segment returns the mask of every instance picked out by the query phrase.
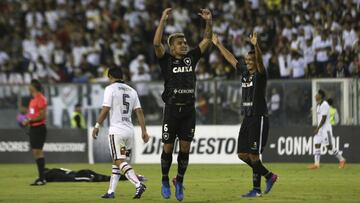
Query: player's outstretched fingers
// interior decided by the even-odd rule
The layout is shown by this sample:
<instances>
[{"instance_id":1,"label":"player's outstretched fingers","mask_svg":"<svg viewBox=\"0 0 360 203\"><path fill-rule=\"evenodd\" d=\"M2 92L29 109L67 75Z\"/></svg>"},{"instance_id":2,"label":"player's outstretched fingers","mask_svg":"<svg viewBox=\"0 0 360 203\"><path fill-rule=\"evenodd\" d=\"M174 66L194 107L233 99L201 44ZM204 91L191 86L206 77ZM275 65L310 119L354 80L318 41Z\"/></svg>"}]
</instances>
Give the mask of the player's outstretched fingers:
<instances>
[{"instance_id":1,"label":"player's outstretched fingers","mask_svg":"<svg viewBox=\"0 0 360 203\"><path fill-rule=\"evenodd\" d=\"M172 10L172 8L167 8L163 11L162 15L162 19L163 18L166 20L169 16Z\"/></svg>"}]
</instances>

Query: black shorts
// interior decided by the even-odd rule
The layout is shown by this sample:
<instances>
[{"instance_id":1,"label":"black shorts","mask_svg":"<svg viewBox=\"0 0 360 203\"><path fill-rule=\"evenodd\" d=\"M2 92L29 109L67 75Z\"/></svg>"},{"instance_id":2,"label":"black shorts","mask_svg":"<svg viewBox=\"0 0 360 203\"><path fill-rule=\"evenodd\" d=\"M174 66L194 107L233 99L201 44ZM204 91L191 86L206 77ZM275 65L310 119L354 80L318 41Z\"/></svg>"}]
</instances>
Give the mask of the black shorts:
<instances>
[{"instance_id":1,"label":"black shorts","mask_svg":"<svg viewBox=\"0 0 360 203\"><path fill-rule=\"evenodd\" d=\"M30 145L32 149L42 149L44 145L46 138L47 130L45 125L39 125L41 126L30 127L29 132L30 141Z\"/></svg>"},{"instance_id":2,"label":"black shorts","mask_svg":"<svg viewBox=\"0 0 360 203\"><path fill-rule=\"evenodd\" d=\"M260 154L262 153L267 141L269 128L269 121L267 116L246 116L242 122L238 138L238 153L243 153Z\"/></svg>"},{"instance_id":3,"label":"black shorts","mask_svg":"<svg viewBox=\"0 0 360 203\"><path fill-rule=\"evenodd\" d=\"M194 105L181 106L175 105L166 105L164 111L162 130L162 142L168 144L173 144L177 136L179 140L192 142L194 136L195 130L196 114Z\"/></svg>"}]
</instances>

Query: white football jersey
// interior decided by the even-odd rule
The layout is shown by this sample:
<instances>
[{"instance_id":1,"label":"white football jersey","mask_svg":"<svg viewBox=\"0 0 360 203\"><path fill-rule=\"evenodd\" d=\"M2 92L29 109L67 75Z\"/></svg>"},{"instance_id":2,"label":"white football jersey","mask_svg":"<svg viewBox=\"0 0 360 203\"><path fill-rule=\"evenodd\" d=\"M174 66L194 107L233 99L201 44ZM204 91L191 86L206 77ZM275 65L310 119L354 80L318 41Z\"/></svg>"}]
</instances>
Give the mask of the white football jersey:
<instances>
[{"instance_id":1,"label":"white football jersey","mask_svg":"<svg viewBox=\"0 0 360 203\"><path fill-rule=\"evenodd\" d=\"M109 134L121 134L124 132L133 131L134 127L133 126L131 117L132 111L136 109L141 107L137 92L129 86L123 83L115 82L105 88L103 106L110 107L110 121Z\"/></svg>"},{"instance_id":2,"label":"white football jersey","mask_svg":"<svg viewBox=\"0 0 360 203\"><path fill-rule=\"evenodd\" d=\"M327 101L323 101L322 103L317 105L317 123L318 127L321 121L323 116L326 116L326 119L324 125L323 124L322 129L329 129L331 128L330 119L330 107Z\"/></svg>"}]
</instances>

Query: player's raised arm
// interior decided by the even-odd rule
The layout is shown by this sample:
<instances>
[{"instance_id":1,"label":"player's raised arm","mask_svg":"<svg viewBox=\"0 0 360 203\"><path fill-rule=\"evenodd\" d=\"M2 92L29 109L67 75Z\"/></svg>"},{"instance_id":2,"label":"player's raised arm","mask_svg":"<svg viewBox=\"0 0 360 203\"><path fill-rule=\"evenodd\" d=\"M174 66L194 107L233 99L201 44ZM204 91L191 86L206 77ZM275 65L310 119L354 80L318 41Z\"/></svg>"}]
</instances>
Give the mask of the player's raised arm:
<instances>
[{"instance_id":1,"label":"player's raised arm","mask_svg":"<svg viewBox=\"0 0 360 203\"><path fill-rule=\"evenodd\" d=\"M162 38L163 32L165 25L165 23L171 11L171 8L166 8L163 12L158 26L156 30L154 38L153 43L155 49L155 53L158 58L162 57L165 53L165 48L163 44L162 43Z\"/></svg>"},{"instance_id":2,"label":"player's raised arm","mask_svg":"<svg viewBox=\"0 0 360 203\"><path fill-rule=\"evenodd\" d=\"M236 69L236 66L238 62L234 55L224 47L222 43L219 40L217 35L216 34L212 34L212 41L215 46L219 49L221 53L228 62Z\"/></svg>"},{"instance_id":3,"label":"player's raised arm","mask_svg":"<svg viewBox=\"0 0 360 203\"><path fill-rule=\"evenodd\" d=\"M209 9L200 9L200 12L197 14L199 15L206 21L206 25L204 33L203 40L201 41L199 45L202 54L203 53L204 53L209 46L211 42L212 34L212 15Z\"/></svg>"},{"instance_id":4,"label":"player's raised arm","mask_svg":"<svg viewBox=\"0 0 360 203\"><path fill-rule=\"evenodd\" d=\"M149 139L149 138L146 128L144 116L142 108L136 108L135 111L138 121L142 131L142 138L145 143L147 143Z\"/></svg>"},{"instance_id":5,"label":"player's raised arm","mask_svg":"<svg viewBox=\"0 0 360 203\"><path fill-rule=\"evenodd\" d=\"M265 68L263 62L261 49L260 49L257 38L257 34L256 32L252 32L254 33L250 36L250 41L251 43L254 47L255 51L255 58L256 68L259 73L265 73Z\"/></svg>"}]
</instances>

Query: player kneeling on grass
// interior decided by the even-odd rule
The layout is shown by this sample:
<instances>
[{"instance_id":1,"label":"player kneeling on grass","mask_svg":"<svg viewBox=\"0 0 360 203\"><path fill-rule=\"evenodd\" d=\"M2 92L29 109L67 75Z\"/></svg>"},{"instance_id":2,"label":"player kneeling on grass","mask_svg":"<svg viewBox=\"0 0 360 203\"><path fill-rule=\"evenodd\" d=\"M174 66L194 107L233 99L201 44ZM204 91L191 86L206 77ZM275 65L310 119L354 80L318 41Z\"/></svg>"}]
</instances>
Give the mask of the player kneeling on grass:
<instances>
[{"instance_id":1,"label":"player kneeling on grass","mask_svg":"<svg viewBox=\"0 0 360 203\"><path fill-rule=\"evenodd\" d=\"M265 97L267 79L265 70L262 59L262 54L257 39L257 35L255 32L251 35L249 40L255 50L249 52L245 58L246 68L240 64L234 56L224 47L215 34L213 35L212 40L214 44L225 58L231 65L242 73L242 107L241 111L244 116L244 119L241 126L238 138L238 157L252 168L253 172L253 189L249 192L241 196L244 197L258 197L262 195L260 186L261 182L261 176L266 177L266 186L265 193L269 192L279 176L267 170L258 156L262 153L267 141L269 126L267 107Z\"/></svg>"},{"instance_id":2,"label":"player kneeling on grass","mask_svg":"<svg viewBox=\"0 0 360 203\"><path fill-rule=\"evenodd\" d=\"M333 136L331 123L330 122L330 106L325 99L325 93L323 90L319 90L315 97L317 104L316 112L317 114L317 121L318 125L314 132L315 136L314 137L315 150L314 157L314 164L307 167L310 169L316 169L320 168L321 145L322 144L326 145L328 150L333 152L333 154L339 161L339 168L344 168L346 161L344 158L334 146L335 140Z\"/></svg>"},{"instance_id":3,"label":"player kneeling on grass","mask_svg":"<svg viewBox=\"0 0 360 203\"><path fill-rule=\"evenodd\" d=\"M149 139L146 129L144 116L137 93L134 89L127 85L122 80L122 71L118 68L111 68L108 73L108 75L111 84L105 88L103 107L98 118L92 134L93 138L96 139L101 125L110 111L109 143L110 151L113 159L112 172L108 191L101 198L115 198L114 193L120 176L124 175L136 188L136 192L133 198L138 200L147 187L144 184L140 182L131 166L126 161L126 154L131 148L133 143L134 129L131 118L132 112L134 109L142 131L142 138L145 143L147 143Z\"/></svg>"}]
</instances>

